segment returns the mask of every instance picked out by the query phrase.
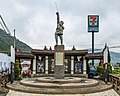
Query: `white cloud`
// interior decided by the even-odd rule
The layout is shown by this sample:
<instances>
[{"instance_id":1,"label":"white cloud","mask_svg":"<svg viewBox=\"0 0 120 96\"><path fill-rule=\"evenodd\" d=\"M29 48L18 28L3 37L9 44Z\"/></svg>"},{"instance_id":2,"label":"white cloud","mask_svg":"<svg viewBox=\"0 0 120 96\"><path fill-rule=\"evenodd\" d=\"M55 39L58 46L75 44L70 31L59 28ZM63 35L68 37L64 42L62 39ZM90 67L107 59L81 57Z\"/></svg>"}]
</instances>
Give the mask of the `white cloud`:
<instances>
[{"instance_id":1,"label":"white cloud","mask_svg":"<svg viewBox=\"0 0 120 96\"><path fill-rule=\"evenodd\" d=\"M56 26L56 13L55 15L56 10L55 5L55 1L57 2L57 6L60 13L61 19L65 22L64 27L65 25L64 36L63 34L64 39L64 43L66 47L72 47L72 45L74 45L78 48L90 48L91 46L91 33L87 33L87 15L90 14L96 14L100 15L100 32L95 34L95 47L98 48L103 48L105 42L112 46L120 41L119 35L120 26L119 28L120 16L120 8L119 10L120 1L118 0L112 1L114 0L8 0L1 0L0 5L0 13L4 18L10 30L16 29L16 36L21 40L26 43L35 48L34 44L35 45L44 47L45 45L49 46L53 46L55 45L54 34Z\"/></svg>"}]
</instances>

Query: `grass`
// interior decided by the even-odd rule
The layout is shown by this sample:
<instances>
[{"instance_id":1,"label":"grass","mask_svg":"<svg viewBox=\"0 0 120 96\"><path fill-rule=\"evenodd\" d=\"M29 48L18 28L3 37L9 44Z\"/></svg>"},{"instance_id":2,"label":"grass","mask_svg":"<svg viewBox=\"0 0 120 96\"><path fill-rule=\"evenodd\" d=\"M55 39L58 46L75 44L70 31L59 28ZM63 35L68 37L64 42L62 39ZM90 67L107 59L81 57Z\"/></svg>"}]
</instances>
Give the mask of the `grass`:
<instances>
[{"instance_id":1,"label":"grass","mask_svg":"<svg viewBox=\"0 0 120 96\"><path fill-rule=\"evenodd\" d=\"M112 74L120 74L120 67L118 67L116 68L112 71Z\"/></svg>"}]
</instances>

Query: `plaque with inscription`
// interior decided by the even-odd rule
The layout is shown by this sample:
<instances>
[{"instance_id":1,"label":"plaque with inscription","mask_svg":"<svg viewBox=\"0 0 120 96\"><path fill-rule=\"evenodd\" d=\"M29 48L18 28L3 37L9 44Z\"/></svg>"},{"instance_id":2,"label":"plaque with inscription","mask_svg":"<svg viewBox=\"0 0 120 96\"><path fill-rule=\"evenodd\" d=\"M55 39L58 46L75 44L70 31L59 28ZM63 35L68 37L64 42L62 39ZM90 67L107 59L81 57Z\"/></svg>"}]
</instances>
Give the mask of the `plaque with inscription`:
<instances>
[{"instance_id":1,"label":"plaque with inscription","mask_svg":"<svg viewBox=\"0 0 120 96\"><path fill-rule=\"evenodd\" d=\"M55 53L56 57L55 55L56 59L56 65L63 65L63 58L64 60L63 52L57 52Z\"/></svg>"}]
</instances>

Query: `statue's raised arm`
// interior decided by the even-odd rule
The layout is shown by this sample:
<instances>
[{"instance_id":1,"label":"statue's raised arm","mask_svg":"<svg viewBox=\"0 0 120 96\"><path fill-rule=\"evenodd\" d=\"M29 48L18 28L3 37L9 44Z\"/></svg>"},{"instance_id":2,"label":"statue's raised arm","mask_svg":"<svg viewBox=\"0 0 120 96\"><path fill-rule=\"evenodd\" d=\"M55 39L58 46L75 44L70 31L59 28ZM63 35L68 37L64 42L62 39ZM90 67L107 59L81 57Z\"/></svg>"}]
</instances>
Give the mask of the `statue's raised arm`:
<instances>
[{"instance_id":1,"label":"statue's raised arm","mask_svg":"<svg viewBox=\"0 0 120 96\"><path fill-rule=\"evenodd\" d=\"M57 26L55 34L56 45L58 45L58 37L59 37L61 41L61 46L63 43L63 39L62 34L63 36L64 25L63 27L64 22L62 21L60 21L60 17L59 12L56 12L57 18Z\"/></svg>"},{"instance_id":2,"label":"statue's raised arm","mask_svg":"<svg viewBox=\"0 0 120 96\"><path fill-rule=\"evenodd\" d=\"M60 19L59 12L56 12L57 18L57 25L60 21Z\"/></svg>"}]
</instances>

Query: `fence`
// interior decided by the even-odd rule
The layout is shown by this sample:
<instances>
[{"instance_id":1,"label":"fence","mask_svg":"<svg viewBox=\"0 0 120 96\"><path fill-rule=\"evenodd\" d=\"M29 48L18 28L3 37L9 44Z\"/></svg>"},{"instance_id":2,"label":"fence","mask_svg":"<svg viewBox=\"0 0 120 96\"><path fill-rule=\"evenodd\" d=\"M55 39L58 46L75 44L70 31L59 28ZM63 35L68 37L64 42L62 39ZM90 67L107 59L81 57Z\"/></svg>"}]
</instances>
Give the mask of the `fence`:
<instances>
[{"instance_id":1,"label":"fence","mask_svg":"<svg viewBox=\"0 0 120 96\"><path fill-rule=\"evenodd\" d=\"M8 84L9 80L9 75L4 75L6 76L0 76L0 87L2 87L6 85L7 82Z\"/></svg>"},{"instance_id":2,"label":"fence","mask_svg":"<svg viewBox=\"0 0 120 96\"><path fill-rule=\"evenodd\" d=\"M120 73L119 75L109 74L109 82L111 82L112 83L115 90L120 94Z\"/></svg>"}]
</instances>

